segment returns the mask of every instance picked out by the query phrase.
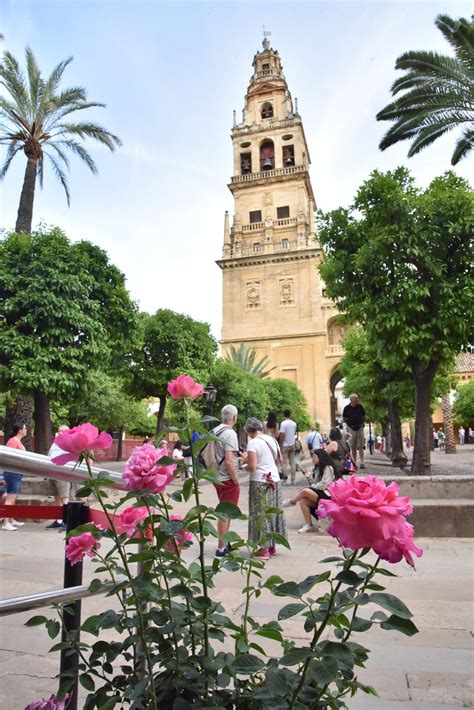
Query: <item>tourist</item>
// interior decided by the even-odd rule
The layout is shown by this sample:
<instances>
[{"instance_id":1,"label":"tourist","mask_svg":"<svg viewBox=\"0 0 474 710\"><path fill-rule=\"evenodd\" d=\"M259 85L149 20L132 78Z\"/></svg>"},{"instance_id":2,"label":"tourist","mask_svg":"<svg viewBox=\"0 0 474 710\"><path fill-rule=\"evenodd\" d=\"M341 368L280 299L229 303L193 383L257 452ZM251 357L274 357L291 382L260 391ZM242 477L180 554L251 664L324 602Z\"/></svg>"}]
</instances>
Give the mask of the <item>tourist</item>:
<instances>
[{"instance_id":1,"label":"tourist","mask_svg":"<svg viewBox=\"0 0 474 710\"><path fill-rule=\"evenodd\" d=\"M411 446L411 438L410 434L407 434L405 437L405 443L407 450L410 450Z\"/></svg>"},{"instance_id":2,"label":"tourist","mask_svg":"<svg viewBox=\"0 0 474 710\"><path fill-rule=\"evenodd\" d=\"M308 433L305 438L305 442L308 449L309 456L311 457L313 449L321 448L323 443L323 438L321 434L317 431L316 426L313 425Z\"/></svg>"},{"instance_id":3,"label":"tourist","mask_svg":"<svg viewBox=\"0 0 474 710\"><path fill-rule=\"evenodd\" d=\"M383 447L383 438L381 435L377 435L376 440L376 449L378 453L382 453Z\"/></svg>"},{"instance_id":4,"label":"tourist","mask_svg":"<svg viewBox=\"0 0 474 710\"><path fill-rule=\"evenodd\" d=\"M22 474L4 471L3 475L6 488L6 495L4 504L7 506L15 505L17 498L21 486ZM27 428L25 424L18 423L13 425L11 432L7 440L6 446L15 449L22 451L26 450L21 440L27 435ZM19 522L12 518L5 517L1 529L5 531L16 531L18 527L23 526L24 522Z\"/></svg>"},{"instance_id":5,"label":"tourist","mask_svg":"<svg viewBox=\"0 0 474 710\"><path fill-rule=\"evenodd\" d=\"M469 426L468 433L468 439L467 443L470 444L470 443L474 443L474 432L472 428L470 427Z\"/></svg>"},{"instance_id":6,"label":"tourist","mask_svg":"<svg viewBox=\"0 0 474 710\"><path fill-rule=\"evenodd\" d=\"M322 498L328 499L330 496L326 489L329 484L341 477L342 473L336 473L334 465L334 461L325 449L317 449L313 451L313 460L317 466L317 470L316 481L311 483L292 498L286 500L282 503L284 508L295 505L299 503L305 522L298 532L302 534L316 531L317 527L312 521L312 513L316 510L319 500ZM305 476L309 481L309 475L307 471L302 469Z\"/></svg>"},{"instance_id":7,"label":"tourist","mask_svg":"<svg viewBox=\"0 0 474 710\"><path fill-rule=\"evenodd\" d=\"M438 432L436 431L434 427L433 427L432 431L433 443L434 449L437 449L439 444L438 436Z\"/></svg>"},{"instance_id":8,"label":"tourist","mask_svg":"<svg viewBox=\"0 0 474 710\"><path fill-rule=\"evenodd\" d=\"M263 422L264 428L264 433L271 436L275 439L278 444L279 440L279 429L277 419L277 415L275 411L272 410L268 412L267 419ZM282 472L281 461L278 465L280 478L283 483L287 480L288 476Z\"/></svg>"},{"instance_id":9,"label":"tourist","mask_svg":"<svg viewBox=\"0 0 474 710\"><path fill-rule=\"evenodd\" d=\"M349 396L350 402L344 407L343 414L343 420L346 424L351 438L350 443L353 461L357 464L357 452L359 452L361 469L365 469L364 458L364 430L365 410L359 402L358 395L354 393Z\"/></svg>"},{"instance_id":10,"label":"tourist","mask_svg":"<svg viewBox=\"0 0 474 710\"><path fill-rule=\"evenodd\" d=\"M239 502L240 490L238 475L239 463L239 447L237 435L233 428L237 422L238 409L229 403L221 409L221 420L222 424L214 428L211 433L219 439L215 442L215 451L218 464L219 478L219 484L215 485L219 502L229 502L237 506ZM222 520L217 520L218 544L215 554L218 558L223 557L231 551L231 545L223 540L223 537L230 527L230 520Z\"/></svg>"},{"instance_id":11,"label":"tourist","mask_svg":"<svg viewBox=\"0 0 474 710\"><path fill-rule=\"evenodd\" d=\"M459 428L458 432L459 436L459 443L462 445L466 444L465 443L465 430L463 426L461 425Z\"/></svg>"},{"instance_id":12,"label":"tourist","mask_svg":"<svg viewBox=\"0 0 474 710\"><path fill-rule=\"evenodd\" d=\"M251 417L246 420L245 430L249 438L245 458L249 475L249 522L248 535L249 541L258 546L253 556L263 559L267 559L276 553L276 542L269 537L272 533L277 533L287 538L284 514L265 515L265 507L282 508L281 491L281 484L277 464L280 458L280 451L278 443L269 435L263 434L263 425L258 419Z\"/></svg>"},{"instance_id":13,"label":"tourist","mask_svg":"<svg viewBox=\"0 0 474 710\"><path fill-rule=\"evenodd\" d=\"M338 427L332 427L329 434L328 444L323 447L326 452L331 458L331 466L332 464L338 477L344 473L344 463L346 454L349 452L349 446L347 442L343 442L342 437L342 433ZM319 466L319 462L315 462L313 458L313 462L315 466Z\"/></svg>"},{"instance_id":14,"label":"tourist","mask_svg":"<svg viewBox=\"0 0 474 710\"><path fill-rule=\"evenodd\" d=\"M284 420L280 423L279 442L282 452L282 463L289 467L291 478L291 484L295 484L296 476L295 449L295 439L297 431L297 424L290 418L291 414L290 410L284 410Z\"/></svg>"},{"instance_id":15,"label":"tourist","mask_svg":"<svg viewBox=\"0 0 474 710\"><path fill-rule=\"evenodd\" d=\"M55 506L62 506L67 505L71 497L76 495L77 490L82 486L80 484L62 480L51 479L51 483L55 491ZM66 425L60 425L56 436L47 454L51 459L66 453L66 452L55 443L56 438L60 433L68 430L70 428ZM58 532L65 532L67 528L63 519L59 518L46 525L46 530L58 530Z\"/></svg>"},{"instance_id":16,"label":"tourist","mask_svg":"<svg viewBox=\"0 0 474 710\"><path fill-rule=\"evenodd\" d=\"M437 433L439 446L440 451L444 451L445 449L445 434L443 429L439 429Z\"/></svg>"}]
</instances>

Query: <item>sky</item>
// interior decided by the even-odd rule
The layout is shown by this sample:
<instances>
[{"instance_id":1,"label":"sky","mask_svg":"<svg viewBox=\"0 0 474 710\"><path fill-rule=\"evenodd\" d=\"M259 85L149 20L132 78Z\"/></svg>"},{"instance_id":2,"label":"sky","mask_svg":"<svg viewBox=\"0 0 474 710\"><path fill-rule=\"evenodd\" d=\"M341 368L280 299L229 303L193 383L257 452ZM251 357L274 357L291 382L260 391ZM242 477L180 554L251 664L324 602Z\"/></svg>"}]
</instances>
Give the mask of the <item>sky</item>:
<instances>
[{"instance_id":1,"label":"sky","mask_svg":"<svg viewBox=\"0 0 474 710\"><path fill-rule=\"evenodd\" d=\"M381 153L377 145L390 124L377 122L374 115L389 102L396 58L406 50L429 49L450 54L450 48L433 22L438 13L470 17L473 3L455 0L306 1L263 2L222 0L215 2L116 0L0 0L0 32L5 36L3 46L23 62L24 48L30 45L45 75L65 57L75 57L64 74L64 86L83 85L90 99L107 104L107 108L90 110L87 115L123 139L123 147L113 154L92 141L87 146L100 171L96 177L77 159L72 157L69 181L72 205L68 208L62 187L51 172L45 175L44 190L37 188L33 224L59 225L72 240L88 239L107 251L112 262L125 273L132 298L148 313L166 307L209 323L215 338L220 338L222 278L215 260L221 257L225 209L233 214L233 199L227 187L232 171L232 146L230 136L234 108L239 121L256 51L261 49L262 27L271 32L271 44L280 54L289 88L298 101L312 161L311 176L318 208L329 210L350 203L360 185L374 169L387 170L406 164L422 187L449 168L455 137L448 134L416 157L407 159L408 143L401 143ZM0 228L14 228L25 165L23 155L17 156L0 188ZM465 178L473 177L473 162L468 157L455 171Z\"/></svg>"}]
</instances>

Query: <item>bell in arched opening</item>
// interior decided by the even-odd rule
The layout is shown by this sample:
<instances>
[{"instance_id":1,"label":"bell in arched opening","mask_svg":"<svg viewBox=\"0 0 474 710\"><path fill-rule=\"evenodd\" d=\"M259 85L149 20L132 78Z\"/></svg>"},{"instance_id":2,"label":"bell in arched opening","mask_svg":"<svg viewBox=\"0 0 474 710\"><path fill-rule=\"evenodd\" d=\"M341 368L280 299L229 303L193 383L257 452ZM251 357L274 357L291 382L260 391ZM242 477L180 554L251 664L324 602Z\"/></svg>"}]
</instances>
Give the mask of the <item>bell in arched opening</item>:
<instances>
[{"instance_id":1,"label":"bell in arched opening","mask_svg":"<svg viewBox=\"0 0 474 710\"><path fill-rule=\"evenodd\" d=\"M260 167L262 171L270 170L274 170L275 164L274 145L272 141L268 140L262 143L260 147Z\"/></svg>"}]
</instances>

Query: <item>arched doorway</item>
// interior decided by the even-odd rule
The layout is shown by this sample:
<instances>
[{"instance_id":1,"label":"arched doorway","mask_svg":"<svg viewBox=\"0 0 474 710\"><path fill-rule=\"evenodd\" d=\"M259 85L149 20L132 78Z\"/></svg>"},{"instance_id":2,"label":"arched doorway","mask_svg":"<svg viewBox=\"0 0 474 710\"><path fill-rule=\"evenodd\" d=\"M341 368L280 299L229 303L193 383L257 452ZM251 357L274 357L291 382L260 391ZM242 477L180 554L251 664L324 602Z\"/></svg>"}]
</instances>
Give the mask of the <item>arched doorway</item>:
<instances>
[{"instance_id":1,"label":"arched doorway","mask_svg":"<svg viewBox=\"0 0 474 710\"><path fill-rule=\"evenodd\" d=\"M336 395L336 389L343 381L343 376L337 366L333 372L330 377L329 383L330 393L330 413L331 425L332 427L336 426L337 422L337 413L341 414L342 410L338 413L338 398Z\"/></svg>"}]
</instances>

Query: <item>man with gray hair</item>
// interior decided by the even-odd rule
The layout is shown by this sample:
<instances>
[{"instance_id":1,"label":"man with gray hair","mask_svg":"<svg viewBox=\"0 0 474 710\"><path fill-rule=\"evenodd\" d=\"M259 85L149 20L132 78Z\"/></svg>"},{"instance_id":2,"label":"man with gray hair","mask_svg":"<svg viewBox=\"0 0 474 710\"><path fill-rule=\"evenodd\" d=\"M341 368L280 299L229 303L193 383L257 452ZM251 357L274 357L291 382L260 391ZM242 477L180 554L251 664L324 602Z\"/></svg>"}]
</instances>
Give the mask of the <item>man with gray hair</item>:
<instances>
[{"instance_id":1,"label":"man with gray hair","mask_svg":"<svg viewBox=\"0 0 474 710\"><path fill-rule=\"evenodd\" d=\"M352 458L357 465L357 451L359 452L360 460L360 468L365 470L364 457L364 430L365 410L359 402L357 394L353 393L349 398L350 402L343 408L343 420L346 424L351 437L350 442Z\"/></svg>"},{"instance_id":2,"label":"man with gray hair","mask_svg":"<svg viewBox=\"0 0 474 710\"><path fill-rule=\"evenodd\" d=\"M221 420L222 424L214 428L211 433L219 439L215 443L215 453L218 464L219 478L219 484L215 485L219 502L228 502L238 505L240 493L238 474L239 466L239 448L237 434L233 429L237 421L238 410L234 405L228 404L221 409ZM231 543L225 543L223 537L230 527L230 520L217 520L218 544L215 556L219 558L224 557L231 551Z\"/></svg>"}]
</instances>

